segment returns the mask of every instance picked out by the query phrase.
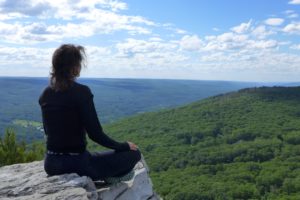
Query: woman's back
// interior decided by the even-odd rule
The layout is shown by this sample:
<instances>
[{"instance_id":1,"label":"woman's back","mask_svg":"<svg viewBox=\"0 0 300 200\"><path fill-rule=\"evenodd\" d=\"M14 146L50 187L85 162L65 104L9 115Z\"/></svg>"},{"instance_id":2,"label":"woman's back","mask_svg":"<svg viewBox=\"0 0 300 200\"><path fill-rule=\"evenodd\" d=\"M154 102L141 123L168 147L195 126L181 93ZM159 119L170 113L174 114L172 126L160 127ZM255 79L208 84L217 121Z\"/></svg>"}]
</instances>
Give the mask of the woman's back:
<instances>
[{"instance_id":1,"label":"woman's back","mask_svg":"<svg viewBox=\"0 0 300 200\"><path fill-rule=\"evenodd\" d=\"M85 131L83 123L81 119L81 111L80 113L81 104L84 103L84 100L91 96L89 89L84 85L74 82L72 86L65 91L57 91L53 90L50 86L46 87L40 96L39 101L40 106L41 106L43 122L44 126L44 130L47 137L47 149L51 151L58 152L69 152L80 153L84 152L86 148L86 144Z\"/></svg>"},{"instance_id":2,"label":"woman's back","mask_svg":"<svg viewBox=\"0 0 300 200\"><path fill-rule=\"evenodd\" d=\"M134 143L129 142L119 142L114 140L104 133L96 112L93 99L94 96L88 86L76 82L75 79L80 75L81 65L85 54L83 47L66 44L55 50L52 59L52 70L51 74L50 85L44 89L39 99L39 103L41 107L44 130L47 140L47 151L44 164L45 171L50 175L56 175L66 173L76 173L89 176L94 180L110 178L128 174L132 174L132 170L134 166L141 158L141 154ZM87 133L90 139L99 144L113 150L91 153L85 149L87 145L85 133Z\"/></svg>"}]
</instances>

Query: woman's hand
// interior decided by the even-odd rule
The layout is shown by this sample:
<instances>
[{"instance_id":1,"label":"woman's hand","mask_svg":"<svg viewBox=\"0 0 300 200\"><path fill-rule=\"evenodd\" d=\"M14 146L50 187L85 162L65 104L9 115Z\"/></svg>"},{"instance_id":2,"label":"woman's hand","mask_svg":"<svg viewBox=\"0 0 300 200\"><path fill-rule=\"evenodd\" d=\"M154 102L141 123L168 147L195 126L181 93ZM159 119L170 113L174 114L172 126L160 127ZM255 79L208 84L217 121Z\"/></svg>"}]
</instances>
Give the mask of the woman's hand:
<instances>
[{"instance_id":1,"label":"woman's hand","mask_svg":"<svg viewBox=\"0 0 300 200\"><path fill-rule=\"evenodd\" d=\"M137 150L138 148L139 147L135 144L129 141L127 141L129 145L131 150Z\"/></svg>"}]
</instances>

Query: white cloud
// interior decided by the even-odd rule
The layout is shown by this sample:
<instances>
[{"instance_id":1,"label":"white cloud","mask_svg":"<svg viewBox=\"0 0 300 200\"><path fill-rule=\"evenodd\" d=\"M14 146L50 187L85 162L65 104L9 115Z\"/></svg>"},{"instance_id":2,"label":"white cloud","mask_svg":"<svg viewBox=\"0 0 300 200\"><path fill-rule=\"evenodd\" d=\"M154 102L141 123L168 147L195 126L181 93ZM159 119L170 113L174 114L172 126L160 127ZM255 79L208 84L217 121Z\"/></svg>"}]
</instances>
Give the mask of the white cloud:
<instances>
[{"instance_id":1,"label":"white cloud","mask_svg":"<svg viewBox=\"0 0 300 200\"><path fill-rule=\"evenodd\" d=\"M291 46L290 47L290 48L296 50L300 50L300 44L295 44Z\"/></svg>"},{"instance_id":2,"label":"white cloud","mask_svg":"<svg viewBox=\"0 0 300 200\"><path fill-rule=\"evenodd\" d=\"M289 14L291 14L295 12L294 10L285 10L284 13L288 15Z\"/></svg>"},{"instance_id":3,"label":"white cloud","mask_svg":"<svg viewBox=\"0 0 300 200\"><path fill-rule=\"evenodd\" d=\"M274 34L276 32L270 31L272 30L267 30L267 29L265 25L262 25L258 26L253 29L251 34L259 39L263 39L270 35Z\"/></svg>"},{"instance_id":4,"label":"white cloud","mask_svg":"<svg viewBox=\"0 0 300 200\"><path fill-rule=\"evenodd\" d=\"M244 47L245 45L245 41L247 41L248 37L248 35L242 34L237 34L232 32L228 32L215 36L209 36L205 37L206 41L205 45L203 45L202 51L213 51L220 50L218 51L236 50Z\"/></svg>"},{"instance_id":5,"label":"white cloud","mask_svg":"<svg viewBox=\"0 0 300 200\"><path fill-rule=\"evenodd\" d=\"M109 6L113 11L126 10L128 7L126 3L114 0L111 0L106 3L109 5Z\"/></svg>"},{"instance_id":6,"label":"white cloud","mask_svg":"<svg viewBox=\"0 0 300 200\"><path fill-rule=\"evenodd\" d=\"M116 0L91 0L87 1L81 0L74 1L62 0L27 0L29 1L17 0L12 1L10 0L2 0L0 3L0 11L3 13L18 13L27 16L34 16L50 18L54 16L65 19L70 19L77 16L77 14L82 13L88 12L92 10L97 9L101 10L106 9L110 10L114 12L127 9L127 4L123 2Z\"/></svg>"},{"instance_id":7,"label":"white cloud","mask_svg":"<svg viewBox=\"0 0 300 200\"><path fill-rule=\"evenodd\" d=\"M48 76L51 69L51 58L55 48L49 48L27 47L10 47L0 46L0 76L3 75L5 76L10 75L14 76L18 74L15 73L21 73L18 75L27 76ZM118 63L110 63L113 59L111 53L111 49L106 47L86 45L85 47L87 56L87 60L88 68L82 71L82 75L85 75L86 73L93 72L89 75L93 75L98 68L99 71L99 67L103 67L100 71L108 71L114 68ZM113 64L114 66L107 68Z\"/></svg>"},{"instance_id":8,"label":"white cloud","mask_svg":"<svg viewBox=\"0 0 300 200\"><path fill-rule=\"evenodd\" d=\"M194 51L196 51L200 49L202 45L202 42L200 38L196 35L191 35L193 36L187 35L186 35L182 37L180 41L180 45L183 50Z\"/></svg>"},{"instance_id":9,"label":"white cloud","mask_svg":"<svg viewBox=\"0 0 300 200\"><path fill-rule=\"evenodd\" d=\"M275 40L258 40L260 41L253 40L249 40L248 43L248 47L246 48L261 49L272 49L277 47L278 46L278 42Z\"/></svg>"},{"instance_id":10,"label":"white cloud","mask_svg":"<svg viewBox=\"0 0 300 200\"><path fill-rule=\"evenodd\" d=\"M267 18L269 19L265 20L265 24L273 26L277 26L281 25L284 21L284 19L280 18Z\"/></svg>"},{"instance_id":11,"label":"white cloud","mask_svg":"<svg viewBox=\"0 0 300 200\"><path fill-rule=\"evenodd\" d=\"M50 69L49 68L51 65L51 58L55 48L48 48L26 47L10 47L0 46L0 65L15 65L22 64L27 66L25 67L38 67ZM88 61L92 63L96 61L99 63L102 59L106 57L111 55L111 49L104 47L86 45L85 47L87 55Z\"/></svg>"},{"instance_id":12,"label":"white cloud","mask_svg":"<svg viewBox=\"0 0 300 200\"><path fill-rule=\"evenodd\" d=\"M153 37L149 38L149 42L150 41L162 42L164 40L162 38L158 37Z\"/></svg>"},{"instance_id":13,"label":"white cloud","mask_svg":"<svg viewBox=\"0 0 300 200\"><path fill-rule=\"evenodd\" d=\"M187 34L188 32L188 31L178 28L173 24L171 23L166 23L162 24L162 26L163 27L167 30L169 30L175 32L177 34Z\"/></svg>"},{"instance_id":14,"label":"white cloud","mask_svg":"<svg viewBox=\"0 0 300 200\"><path fill-rule=\"evenodd\" d=\"M87 45L86 47L85 45L86 53L87 55L89 60L99 60L103 59L104 56L108 56L112 53L110 48L105 47L95 46Z\"/></svg>"},{"instance_id":15,"label":"white cloud","mask_svg":"<svg viewBox=\"0 0 300 200\"><path fill-rule=\"evenodd\" d=\"M175 30L177 34L186 34L188 32L182 29L176 28Z\"/></svg>"},{"instance_id":16,"label":"white cloud","mask_svg":"<svg viewBox=\"0 0 300 200\"><path fill-rule=\"evenodd\" d=\"M2 19L0 30L0 41L5 42L14 43L31 44L49 41L60 41L67 38L77 38L88 37L99 34L109 34L116 31L126 31L129 35L144 34L149 34L153 31L150 28L157 25L155 23L140 16L136 16L124 15L117 12L121 10L127 9L127 4L116 0L92 0L88 1L80 0L71 2L67 0L48 0L42 1L38 0L24 1L19 0L13 1L7 0L0 2L0 19ZM42 19L51 19L52 23L46 20L42 22L38 22L40 17ZM4 21L9 19L14 19L14 21ZM21 20L25 18L28 20Z\"/></svg>"},{"instance_id":17,"label":"white cloud","mask_svg":"<svg viewBox=\"0 0 300 200\"><path fill-rule=\"evenodd\" d=\"M252 20L248 20L250 21L246 23L242 23L238 26L236 26L230 29L233 31L240 34L244 33L249 30L250 26L251 26Z\"/></svg>"},{"instance_id":18,"label":"white cloud","mask_svg":"<svg viewBox=\"0 0 300 200\"><path fill-rule=\"evenodd\" d=\"M200 58L200 65L208 66L212 69L216 69L216 72L223 73L227 74L229 70L238 71L242 72L247 71L248 76L255 72L259 77L263 74L267 74L269 80L277 74L273 80L285 74L290 75L286 78L291 78L291 74L299 74L300 70L299 66L296 62L300 62L299 56L295 54L291 54L283 53L275 51L264 51L242 50L244 51L232 52L218 52L207 54L201 57Z\"/></svg>"},{"instance_id":19,"label":"white cloud","mask_svg":"<svg viewBox=\"0 0 300 200\"><path fill-rule=\"evenodd\" d=\"M6 66L22 65L29 68L32 67L46 68L50 66L50 61L51 55L54 49L52 48L42 48L20 47L9 47L1 46L0 49L0 66L3 66L8 65Z\"/></svg>"},{"instance_id":20,"label":"white cloud","mask_svg":"<svg viewBox=\"0 0 300 200\"><path fill-rule=\"evenodd\" d=\"M206 37L207 42L201 50L206 51L231 51L236 52L249 49L254 49L258 50L263 49L272 49L277 47L278 46L278 42L274 40L256 40L250 39L248 35L244 35L236 34L229 32L216 36L214 36Z\"/></svg>"},{"instance_id":21,"label":"white cloud","mask_svg":"<svg viewBox=\"0 0 300 200\"><path fill-rule=\"evenodd\" d=\"M295 50L300 50L300 45L287 43L281 39L275 40L270 37L271 35L287 33L300 34L300 22L293 21L282 28L275 27L283 24L285 19L273 17L261 22L250 20L224 31L214 28L213 35L201 36L179 28L172 24L165 23L161 24L150 20L142 16L128 15L124 10L128 9L128 5L120 0L78 0L74 1L66 0L52 0L6 1L0 0L0 44L15 43L10 47L0 46L0 74L13 74L13 69L9 72L3 70L17 66L21 69L23 65L28 66L22 73L28 70L27 74L35 74L37 70L45 76L48 72L52 53L55 48L40 48L44 46L52 46L65 41L79 41L86 47L88 59L88 74L94 76L117 76L121 74L128 74L137 76L144 76L144 74L162 75L170 77L179 77L183 74L194 77L204 72L222 71L224 75L229 70L241 71L246 70L283 73L300 71L299 66L300 59L296 51L290 51L296 53L286 53L279 47L286 45ZM291 9L284 12L286 18L297 18L297 13ZM105 46L87 45L93 42L102 44L103 37ZM118 31L122 31L120 35L113 35ZM171 74L175 71L182 74ZM287 34L284 36L291 37Z\"/></svg>"},{"instance_id":22,"label":"white cloud","mask_svg":"<svg viewBox=\"0 0 300 200\"><path fill-rule=\"evenodd\" d=\"M119 70L131 70L146 71L143 73L145 76L145 73L153 70L157 71L162 72L168 69L173 70L182 68L187 62L190 62L189 57L185 55L178 51L178 44L171 41L158 41L142 40L132 39L133 38L125 40L127 41L116 44L117 53L113 57L113 66L123 66L123 69Z\"/></svg>"},{"instance_id":23,"label":"white cloud","mask_svg":"<svg viewBox=\"0 0 300 200\"><path fill-rule=\"evenodd\" d=\"M300 0L292 0L288 2L290 3L288 4L300 4Z\"/></svg>"},{"instance_id":24,"label":"white cloud","mask_svg":"<svg viewBox=\"0 0 300 200\"><path fill-rule=\"evenodd\" d=\"M283 30L284 32L292 34L300 34L300 23L297 22L293 22L289 24L284 27Z\"/></svg>"},{"instance_id":25,"label":"white cloud","mask_svg":"<svg viewBox=\"0 0 300 200\"><path fill-rule=\"evenodd\" d=\"M201 52L203 53L208 52L215 53L222 52L220 53L229 52L239 52L245 50L255 50L255 51L276 49L279 45L278 41L269 39L266 39L268 35L272 34L271 32L266 30L264 25L255 29L248 34L240 34L232 32L228 32L217 35L213 35L207 36L201 41L197 35L189 36L184 36L180 41L181 48L187 50L191 50ZM254 52L249 52L252 53Z\"/></svg>"},{"instance_id":26,"label":"white cloud","mask_svg":"<svg viewBox=\"0 0 300 200\"><path fill-rule=\"evenodd\" d=\"M289 18L298 18L300 16L296 13L294 13L287 16Z\"/></svg>"},{"instance_id":27,"label":"white cloud","mask_svg":"<svg viewBox=\"0 0 300 200\"><path fill-rule=\"evenodd\" d=\"M247 35L239 35L229 32L228 32L217 36L217 40L223 42L241 42L245 41L248 37Z\"/></svg>"},{"instance_id":28,"label":"white cloud","mask_svg":"<svg viewBox=\"0 0 300 200\"><path fill-rule=\"evenodd\" d=\"M297 18L299 15L293 10L288 10L284 11L284 13L287 17L288 18Z\"/></svg>"},{"instance_id":29,"label":"white cloud","mask_svg":"<svg viewBox=\"0 0 300 200\"><path fill-rule=\"evenodd\" d=\"M118 56L123 57L133 57L137 55L138 54L145 54L143 55L149 54L154 52L158 52L162 53L168 51L173 51L178 48L176 47L179 45L172 43L168 42L164 42L157 40L152 41L154 40L153 39L148 41L146 40L139 40L131 38L130 38L125 41L127 42L121 42L116 45L116 48L118 52Z\"/></svg>"},{"instance_id":30,"label":"white cloud","mask_svg":"<svg viewBox=\"0 0 300 200\"><path fill-rule=\"evenodd\" d=\"M42 1L44 2L36 1L30 1L16 0L10 1L12 0L4 0L6 1L1 1L0 6L0 11L3 13L18 13L22 15L29 16L36 16L43 15L46 11L51 9L50 5L48 2Z\"/></svg>"}]
</instances>

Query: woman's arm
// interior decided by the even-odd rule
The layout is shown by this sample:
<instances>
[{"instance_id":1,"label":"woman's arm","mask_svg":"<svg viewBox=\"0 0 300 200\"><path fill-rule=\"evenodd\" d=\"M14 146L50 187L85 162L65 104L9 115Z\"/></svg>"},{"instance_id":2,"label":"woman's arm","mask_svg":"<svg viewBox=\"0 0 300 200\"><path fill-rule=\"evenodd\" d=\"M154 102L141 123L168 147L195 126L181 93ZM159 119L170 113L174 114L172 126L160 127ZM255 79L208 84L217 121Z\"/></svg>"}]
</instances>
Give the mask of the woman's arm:
<instances>
[{"instance_id":1,"label":"woman's arm","mask_svg":"<svg viewBox=\"0 0 300 200\"><path fill-rule=\"evenodd\" d=\"M128 142L125 142L121 143L114 140L108 136L104 133L101 125L97 115L93 100L93 95L88 87L87 88L87 97L81 98L85 100L80 103L80 110L83 123L84 126L90 139L91 139L97 143L108 148L114 149L116 150L123 151L130 150L130 146L129 146Z\"/></svg>"}]
</instances>

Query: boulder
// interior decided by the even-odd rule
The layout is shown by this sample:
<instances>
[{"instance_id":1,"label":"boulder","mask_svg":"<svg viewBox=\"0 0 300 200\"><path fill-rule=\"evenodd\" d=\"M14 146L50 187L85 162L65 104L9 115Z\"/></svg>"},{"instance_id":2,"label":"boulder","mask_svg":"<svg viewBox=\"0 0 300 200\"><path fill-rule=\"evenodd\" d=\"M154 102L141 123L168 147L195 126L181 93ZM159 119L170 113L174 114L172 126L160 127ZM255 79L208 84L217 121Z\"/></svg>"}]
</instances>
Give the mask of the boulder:
<instances>
[{"instance_id":1,"label":"boulder","mask_svg":"<svg viewBox=\"0 0 300 200\"><path fill-rule=\"evenodd\" d=\"M43 169L44 161L37 161L29 163L16 164L2 167L0 169L0 178L1 182L0 187L0 199L5 200L31 200L35 199L42 200L103 200L159 200L161 199L153 190L152 180L149 177L149 169L142 155L142 158L134 167L135 174L132 180L111 185L106 184L100 181L96 182L92 181L88 176L80 176L75 173L52 176L48 176Z\"/></svg>"}]
</instances>

